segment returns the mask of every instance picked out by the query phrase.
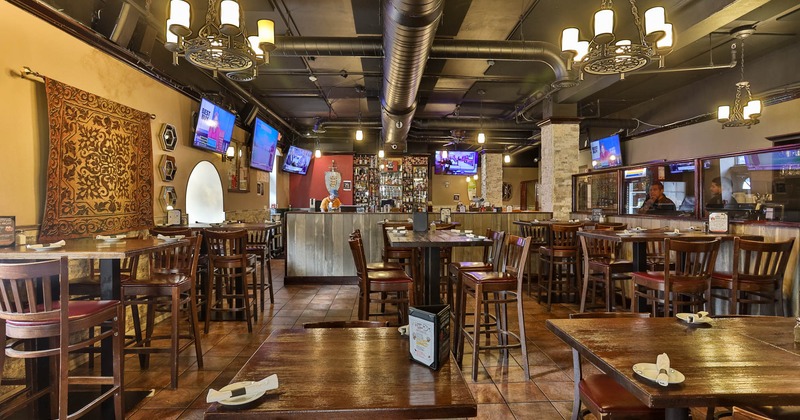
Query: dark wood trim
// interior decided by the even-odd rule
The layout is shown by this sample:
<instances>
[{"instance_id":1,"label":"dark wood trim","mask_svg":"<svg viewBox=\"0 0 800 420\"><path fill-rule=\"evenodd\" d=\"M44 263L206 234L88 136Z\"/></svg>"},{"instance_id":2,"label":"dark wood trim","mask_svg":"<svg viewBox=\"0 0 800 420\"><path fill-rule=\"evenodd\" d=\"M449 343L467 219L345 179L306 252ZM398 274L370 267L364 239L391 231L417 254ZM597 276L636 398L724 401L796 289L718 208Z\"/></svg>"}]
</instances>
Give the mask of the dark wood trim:
<instances>
[{"instance_id":1,"label":"dark wood trim","mask_svg":"<svg viewBox=\"0 0 800 420\"><path fill-rule=\"evenodd\" d=\"M284 278L284 285L305 285L309 284L320 285L358 285L358 278L355 276L328 276L324 277L310 276L288 276Z\"/></svg>"}]
</instances>

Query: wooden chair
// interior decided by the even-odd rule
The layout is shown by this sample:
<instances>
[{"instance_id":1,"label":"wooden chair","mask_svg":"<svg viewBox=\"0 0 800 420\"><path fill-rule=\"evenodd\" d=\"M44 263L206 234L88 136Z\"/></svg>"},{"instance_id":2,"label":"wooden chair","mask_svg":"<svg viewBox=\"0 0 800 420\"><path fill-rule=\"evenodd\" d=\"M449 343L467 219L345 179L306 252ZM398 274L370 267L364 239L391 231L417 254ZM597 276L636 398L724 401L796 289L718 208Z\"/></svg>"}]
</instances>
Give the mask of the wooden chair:
<instances>
[{"instance_id":1,"label":"wooden chair","mask_svg":"<svg viewBox=\"0 0 800 420\"><path fill-rule=\"evenodd\" d=\"M330 321L308 322L303 324L303 328L307 329L316 328L372 328L389 327L389 321L379 321L357 320L349 320L347 321Z\"/></svg>"},{"instance_id":2,"label":"wooden chair","mask_svg":"<svg viewBox=\"0 0 800 420\"><path fill-rule=\"evenodd\" d=\"M620 248L618 243L603 239L589 238L581 236L580 241L583 259L583 279L580 308L581 313L586 311L588 296L592 297L593 302L597 296L597 288L599 284L604 295L602 304L592 304L592 308L601 307L607 312L613 311L614 303L617 289L613 286L615 281L630 279L626 273L633 272L633 265L631 261L619 259ZM623 309L626 305L626 297L624 292L621 297ZM590 295L589 288L590 282L592 286Z\"/></svg>"},{"instance_id":3,"label":"wooden chair","mask_svg":"<svg viewBox=\"0 0 800 420\"><path fill-rule=\"evenodd\" d=\"M800 418L800 406L771 406L749 407L740 407L734 406L732 412L732 420L787 420Z\"/></svg>"},{"instance_id":4,"label":"wooden chair","mask_svg":"<svg viewBox=\"0 0 800 420\"><path fill-rule=\"evenodd\" d=\"M209 280L206 286L205 333L208 333L211 312L231 312L235 314L243 312L247 323L248 332L252 332L252 319L257 320L257 310L255 296L250 294L251 284L247 278L252 278L252 283L256 281L255 268L250 264L246 247L247 239L247 231L243 229L235 230L227 230L207 229L205 234L209 263Z\"/></svg>"},{"instance_id":5,"label":"wooden chair","mask_svg":"<svg viewBox=\"0 0 800 420\"><path fill-rule=\"evenodd\" d=\"M526 380L530 380L524 318L523 299L523 287L525 264L529 254L530 238L524 238L513 235L506 235L506 256L502 271L480 272L472 271L464 274L459 299L459 308L464 308L461 312L458 350L456 356L460 366L462 364L464 342L468 341L473 347L472 360L472 380L477 382L479 354L483 349L501 349L506 357L510 348L521 348L521 362ZM496 324L482 332L484 325L481 309L485 307L485 303L496 308ZM518 318L518 333L511 332L508 327L507 308L509 304L515 304ZM465 324L467 295L473 298L472 316L474 322L469 326ZM490 345L488 337L485 345L481 344L480 335L484 332L497 333L498 341L497 345ZM509 343L509 337L515 341Z\"/></svg>"},{"instance_id":6,"label":"wooden chair","mask_svg":"<svg viewBox=\"0 0 800 420\"><path fill-rule=\"evenodd\" d=\"M783 279L794 243L794 238L781 242L770 243L746 240L734 237L732 272L716 272L712 274L711 286L712 297L729 302L729 314L741 314L743 305L774 305L774 314L786 315L783 290ZM714 293L721 290L728 290L728 294Z\"/></svg>"},{"instance_id":7,"label":"wooden chair","mask_svg":"<svg viewBox=\"0 0 800 420\"><path fill-rule=\"evenodd\" d=\"M392 315L384 311L385 304L395 304L397 308L398 323L402 325L408 321L408 310L409 302L413 302L414 296L414 280L401 270L368 270L362 242L360 238L348 240L359 280L360 291L359 304L359 320L369 320L370 317ZM373 302L381 305L382 312L378 313L370 313L370 306ZM372 297L376 293L380 293L379 297Z\"/></svg>"},{"instance_id":8,"label":"wooden chair","mask_svg":"<svg viewBox=\"0 0 800 420\"><path fill-rule=\"evenodd\" d=\"M550 227L550 240L548 245L540 247L540 260L547 269L547 285L545 291L547 295L547 309L551 310L553 294L568 294L573 291L577 291L577 286L569 283L577 283L579 268L579 243L577 234L581 225L563 225L555 224Z\"/></svg>"},{"instance_id":9,"label":"wooden chair","mask_svg":"<svg viewBox=\"0 0 800 420\"><path fill-rule=\"evenodd\" d=\"M195 236L189 236L185 243L172 248L163 248L150 253L150 277L140 279L135 276L122 284L123 305L146 305L148 309L146 326L144 338L125 348L125 352L137 354L167 353L170 357L171 379L171 389L177 388L178 380L178 354L194 343L198 367L203 368L203 355L200 339L196 290L196 275L202 239L202 233ZM153 336L155 314L157 310L168 310L171 315L170 321L171 333L166 336ZM187 314L189 327L187 333L181 335L179 326L182 310ZM169 347L150 347L153 340L169 340ZM186 340L181 346L180 339Z\"/></svg>"},{"instance_id":10,"label":"wooden chair","mask_svg":"<svg viewBox=\"0 0 800 420\"><path fill-rule=\"evenodd\" d=\"M160 235L167 236L173 236L182 235L186 237L194 236L194 232L190 228L186 227L176 226L155 226L157 227L150 228L149 232L151 236L156 236Z\"/></svg>"},{"instance_id":11,"label":"wooden chair","mask_svg":"<svg viewBox=\"0 0 800 420\"><path fill-rule=\"evenodd\" d=\"M664 409L649 408L640 401L611 377L603 373L583 377L581 357L577 349L572 349L574 382L574 395L572 413L572 420L583 418L590 413L597 419L618 419L622 418L637 419L663 419L665 415ZM578 313L570 314L570 319L603 318L647 318L651 315L647 313L613 312L594 312L592 313ZM588 408L581 412L581 402Z\"/></svg>"},{"instance_id":12,"label":"wooden chair","mask_svg":"<svg viewBox=\"0 0 800 420\"><path fill-rule=\"evenodd\" d=\"M265 309L265 294L268 289L270 303L274 305L273 281L271 267L271 255L270 244L272 240L272 229L266 228L261 229L249 229L248 232L247 250L248 254L255 255L260 268L260 272L259 283L257 287L258 291L261 310Z\"/></svg>"},{"instance_id":13,"label":"wooden chair","mask_svg":"<svg viewBox=\"0 0 800 420\"><path fill-rule=\"evenodd\" d=\"M599 223L595 224L595 229L621 231L626 229L627 228L627 224L619 222L606 222L604 223Z\"/></svg>"},{"instance_id":14,"label":"wooden chair","mask_svg":"<svg viewBox=\"0 0 800 420\"><path fill-rule=\"evenodd\" d=\"M531 289L533 280L533 266L536 265L536 290L542 291L541 278L541 268L539 251L540 247L548 245L549 236L549 229L547 225L525 223L527 224L520 224L520 236L525 237L531 237L531 244L528 251L532 254L535 254L535 258L531 255L526 266L526 274L527 292L530 297ZM541 301L541 293L538 294L539 302Z\"/></svg>"},{"instance_id":15,"label":"wooden chair","mask_svg":"<svg viewBox=\"0 0 800 420\"><path fill-rule=\"evenodd\" d=\"M669 317L672 311L676 314L678 305L691 307L696 312L702 307L706 307L710 299L711 276L717 256L720 242L718 238L711 241L688 241L672 240L668 238L664 240L664 270L660 272L636 272L632 273L633 283L632 304L634 313L639 311L639 297L651 303L653 316L658 316L658 303L664 304L663 316ZM686 299L679 300L680 295ZM668 268L674 266L674 271Z\"/></svg>"},{"instance_id":16,"label":"wooden chair","mask_svg":"<svg viewBox=\"0 0 800 420\"><path fill-rule=\"evenodd\" d=\"M366 267L368 271L386 271L403 270L403 266L399 263L379 261L381 262L367 262ZM357 239L362 240L363 245L363 240L360 229L355 229L350 235L350 240Z\"/></svg>"},{"instance_id":17,"label":"wooden chair","mask_svg":"<svg viewBox=\"0 0 800 420\"><path fill-rule=\"evenodd\" d=\"M0 373L3 369L6 357L21 358L30 364L35 358L50 357L50 378L49 385L38 383L34 377L27 377L27 391L10 402L6 401L0 409L0 418L4 418L14 411L34 400L50 394L51 409L49 415L44 417L63 419L81 417L108 399L113 398L116 419L123 419L122 372L122 342L124 313L120 302L111 300L69 301L68 259L63 257L59 260L19 263L0 263L0 324L0 341L4 351L0 352ZM97 343L107 338L113 342L113 376L69 376L69 363L70 353ZM71 414L68 414L69 391L74 385L107 386L97 397ZM98 326L106 327L98 334L86 339L86 331ZM54 299L54 292L61 296L61 300Z\"/></svg>"}]
</instances>

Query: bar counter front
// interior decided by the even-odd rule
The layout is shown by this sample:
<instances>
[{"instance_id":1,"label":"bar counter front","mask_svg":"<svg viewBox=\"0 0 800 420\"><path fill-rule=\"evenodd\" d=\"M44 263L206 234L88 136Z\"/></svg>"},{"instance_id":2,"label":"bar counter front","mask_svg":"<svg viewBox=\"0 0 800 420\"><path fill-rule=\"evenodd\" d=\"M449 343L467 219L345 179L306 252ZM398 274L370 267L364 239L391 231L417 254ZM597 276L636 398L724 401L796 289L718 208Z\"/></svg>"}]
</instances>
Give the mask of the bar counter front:
<instances>
[{"instance_id":1,"label":"bar counter front","mask_svg":"<svg viewBox=\"0 0 800 420\"><path fill-rule=\"evenodd\" d=\"M287 239L285 284L321 283L334 284L356 283L355 265L347 242L350 234L356 229L361 230L367 262L380 261L383 242L381 222L386 220L408 222L412 217L412 213L329 213L297 211L286 213L286 231ZM484 235L487 229L500 230L516 234L520 228L512 223L518 220L550 219L553 213L545 212L473 212L459 213L453 212L450 221L460 223L458 230L471 230L476 234ZM458 247L453 249L453 261L469 261L482 259L483 247ZM439 213L428 213L428 224L441 218Z\"/></svg>"}]
</instances>

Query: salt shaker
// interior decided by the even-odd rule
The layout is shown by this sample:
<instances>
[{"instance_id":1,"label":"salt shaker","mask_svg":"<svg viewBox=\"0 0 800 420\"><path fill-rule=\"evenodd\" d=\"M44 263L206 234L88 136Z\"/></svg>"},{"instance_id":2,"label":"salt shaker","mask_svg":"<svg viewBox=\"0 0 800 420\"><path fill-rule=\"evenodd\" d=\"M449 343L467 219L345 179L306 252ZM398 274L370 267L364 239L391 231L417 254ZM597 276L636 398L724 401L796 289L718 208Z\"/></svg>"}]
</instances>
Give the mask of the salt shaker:
<instances>
[{"instance_id":1,"label":"salt shaker","mask_svg":"<svg viewBox=\"0 0 800 420\"><path fill-rule=\"evenodd\" d=\"M795 326L794 329L794 342L796 343L800 343L800 318L797 318L796 321L797 321Z\"/></svg>"}]
</instances>

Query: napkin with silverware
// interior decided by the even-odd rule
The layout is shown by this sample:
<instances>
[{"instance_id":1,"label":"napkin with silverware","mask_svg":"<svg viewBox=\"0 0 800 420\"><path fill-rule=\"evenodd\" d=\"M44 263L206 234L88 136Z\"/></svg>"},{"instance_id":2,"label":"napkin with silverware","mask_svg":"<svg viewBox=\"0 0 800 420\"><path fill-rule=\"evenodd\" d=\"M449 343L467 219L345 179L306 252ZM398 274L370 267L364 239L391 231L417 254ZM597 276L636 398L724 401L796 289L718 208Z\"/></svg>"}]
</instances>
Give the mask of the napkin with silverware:
<instances>
[{"instance_id":1,"label":"napkin with silverware","mask_svg":"<svg viewBox=\"0 0 800 420\"><path fill-rule=\"evenodd\" d=\"M27 245L28 250L29 249L34 249L55 248L60 247L65 245L67 243L63 240L59 240L61 241L51 243L39 244L31 244Z\"/></svg>"},{"instance_id":2,"label":"napkin with silverware","mask_svg":"<svg viewBox=\"0 0 800 420\"><path fill-rule=\"evenodd\" d=\"M670 361L668 356L665 352L657 356L656 366L658 370L658 374L656 378L657 383L662 386L669 386L669 379Z\"/></svg>"},{"instance_id":3,"label":"napkin with silverware","mask_svg":"<svg viewBox=\"0 0 800 420\"><path fill-rule=\"evenodd\" d=\"M166 235L158 234L157 237L157 239L162 240L174 240L183 239L184 237L184 235L165 236Z\"/></svg>"},{"instance_id":4,"label":"napkin with silverware","mask_svg":"<svg viewBox=\"0 0 800 420\"><path fill-rule=\"evenodd\" d=\"M99 240L106 240L121 239L126 237L126 235L96 235L96 239Z\"/></svg>"},{"instance_id":5,"label":"napkin with silverware","mask_svg":"<svg viewBox=\"0 0 800 420\"><path fill-rule=\"evenodd\" d=\"M234 397L261 394L270 390L276 389L279 387L277 374L274 374L270 376L252 384L225 391L218 391L210 388L207 397L207 403L219 402Z\"/></svg>"}]
</instances>

